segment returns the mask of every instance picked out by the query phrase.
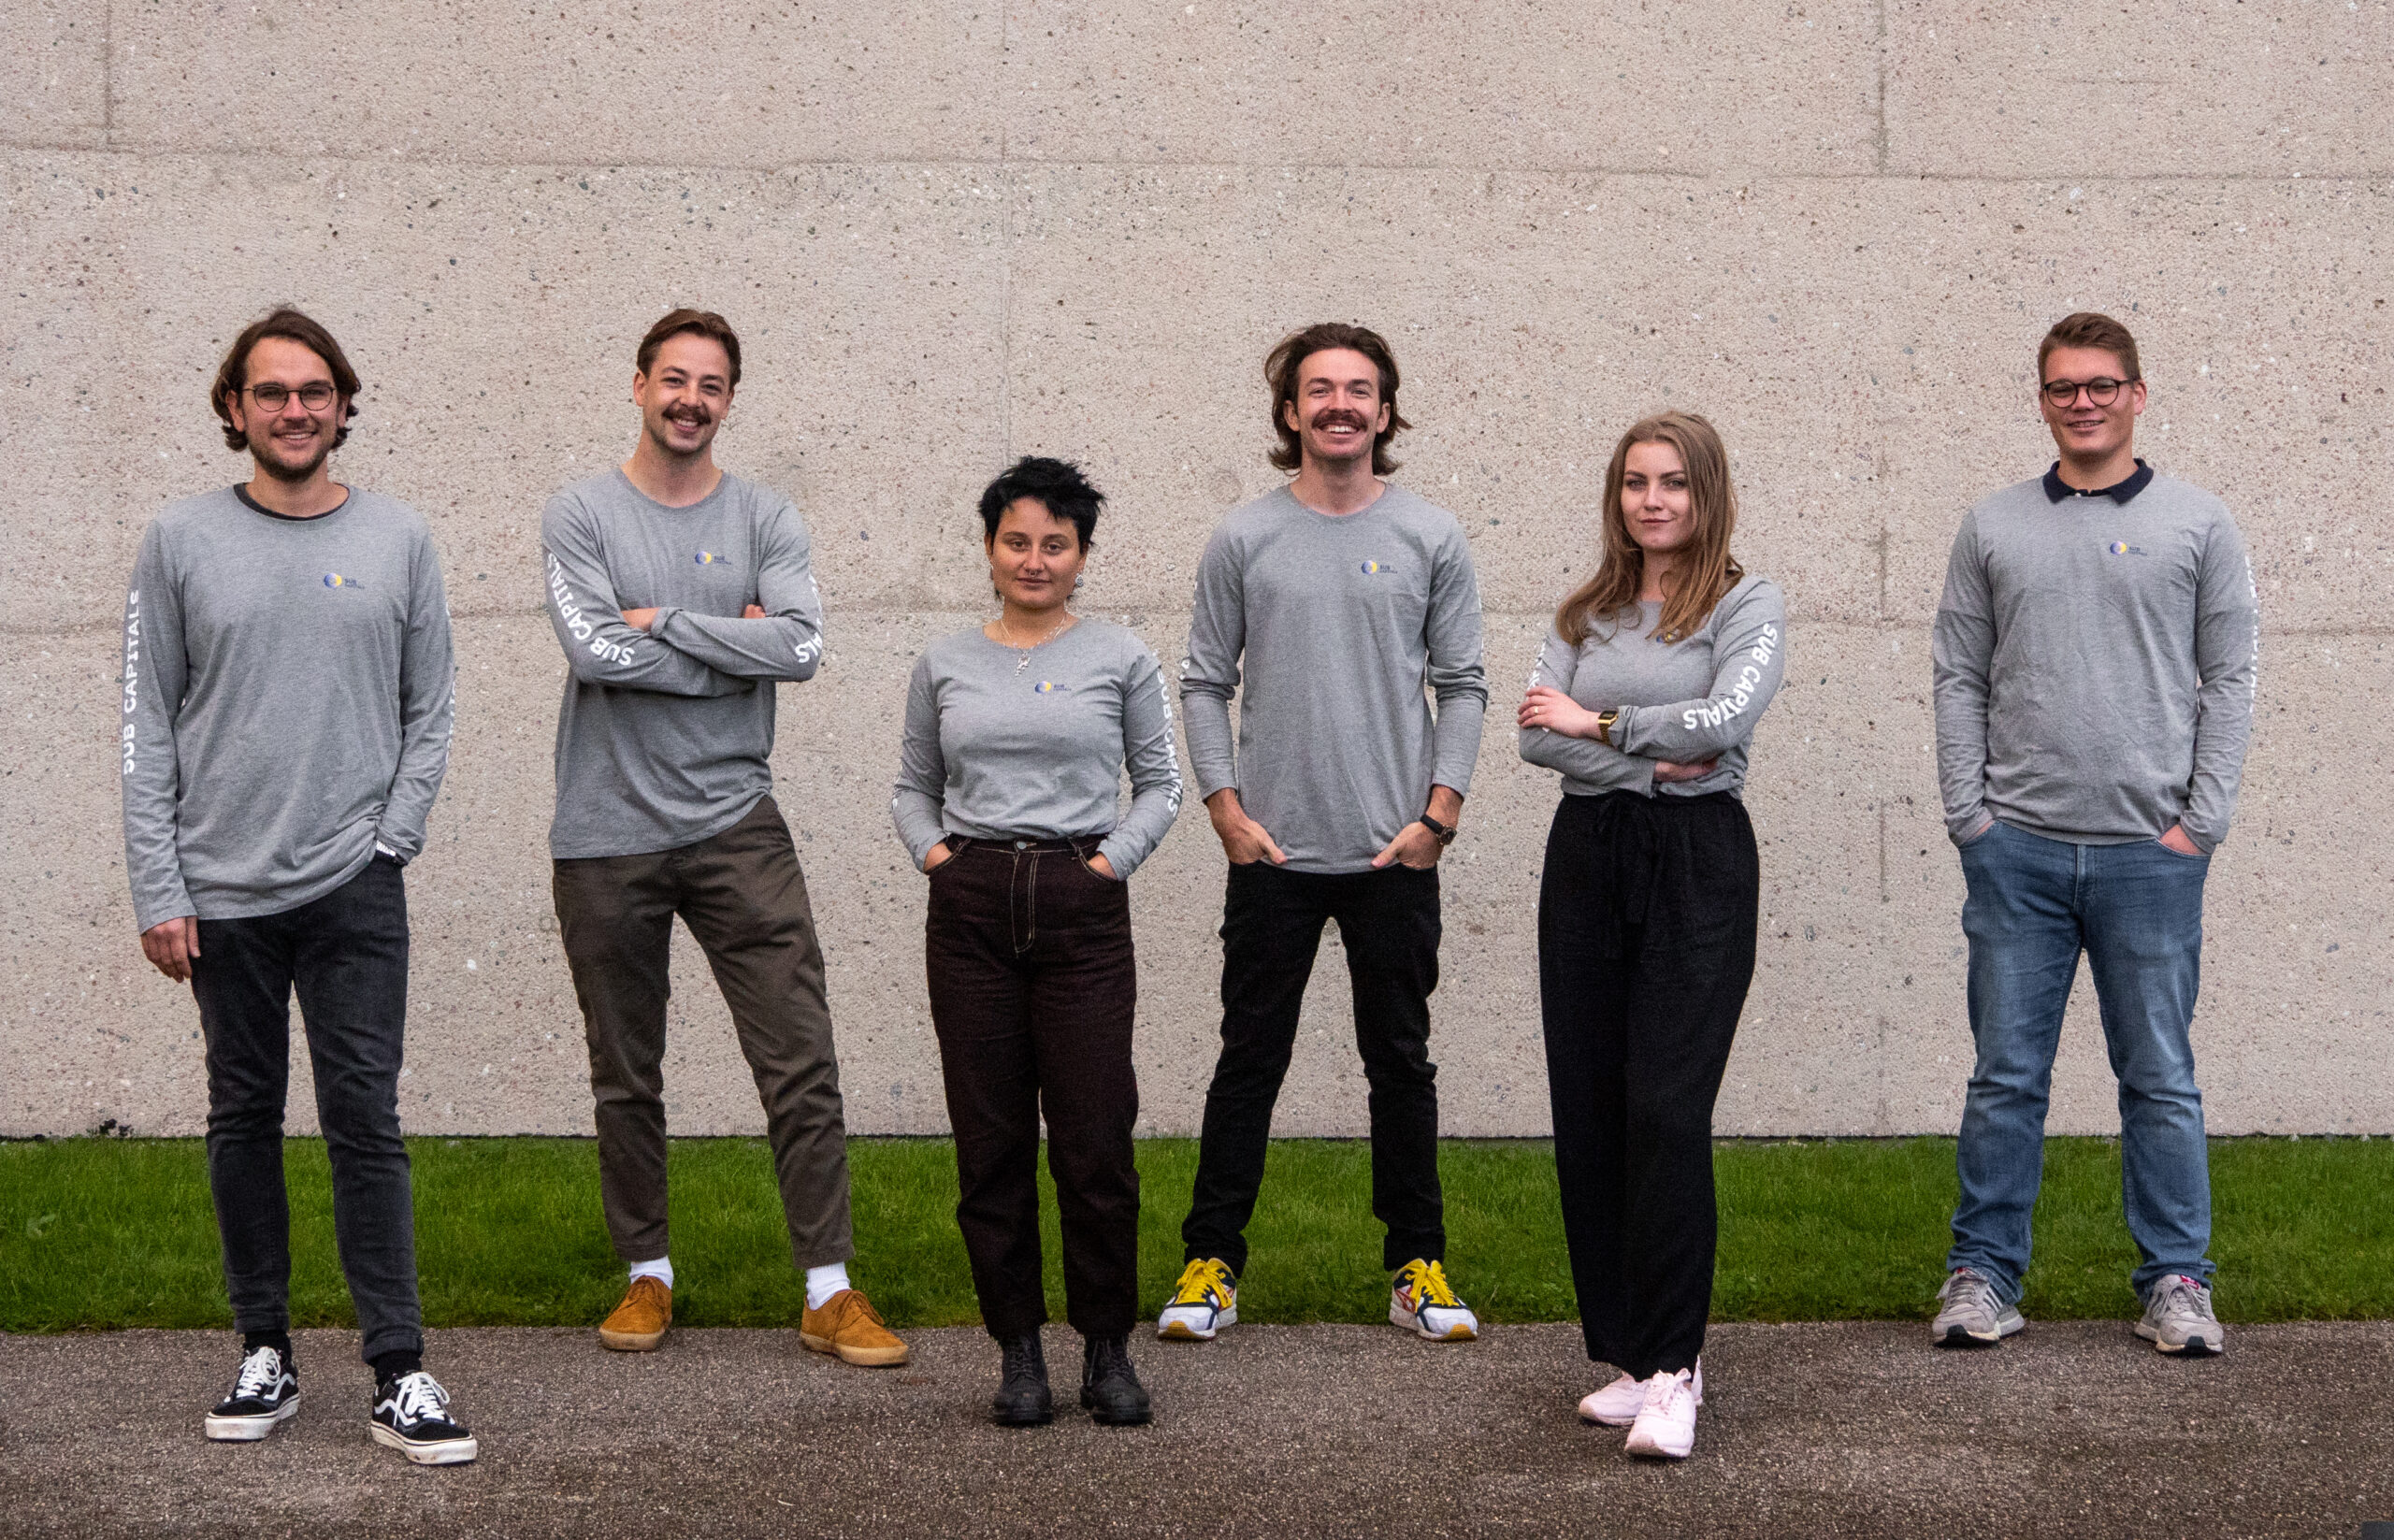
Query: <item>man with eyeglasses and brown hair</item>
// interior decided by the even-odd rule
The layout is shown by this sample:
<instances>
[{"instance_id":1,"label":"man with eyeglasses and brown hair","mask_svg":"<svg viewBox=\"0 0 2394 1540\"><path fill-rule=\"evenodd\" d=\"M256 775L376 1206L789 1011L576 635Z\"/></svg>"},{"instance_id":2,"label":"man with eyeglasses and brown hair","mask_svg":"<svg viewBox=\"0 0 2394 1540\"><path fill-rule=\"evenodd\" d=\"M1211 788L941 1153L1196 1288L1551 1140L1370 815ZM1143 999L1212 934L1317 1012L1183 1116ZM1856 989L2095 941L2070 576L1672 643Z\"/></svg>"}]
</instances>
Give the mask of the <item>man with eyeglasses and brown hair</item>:
<instances>
[{"instance_id":1,"label":"man with eyeglasses and brown hair","mask_svg":"<svg viewBox=\"0 0 2394 1540\"><path fill-rule=\"evenodd\" d=\"M627 1295L598 1329L601 1345L619 1351L655 1350L670 1330L675 1276L669 1250L666 1116L662 1074L673 920L680 915L711 964L759 1093L794 1260L805 1276L802 1344L859 1366L902 1365L909 1352L847 1277L853 1249L844 1115L821 952L793 839L772 795L776 685L813 679L823 656L822 614L805 523L786 497L717 468L712 450L741 381L741 339L719 313L679 308L656 322L636 348L631 393L642 431L623 466L563 489L549 501L541 524L550 617L569 665L555 745L556 801L551 834L554 899L588 1043L605 1224L628 1274Z\"/></svg>"},{"instance_id":2,"label":"man with eyeglasses and brown hair","mask_svg":"<svg viewBox=\"0 0 2394 1540\"><path fill-rule=\"evenodd\" d=\"M143 537L125 608L121 766L128 874L145 957L171 981L190 983L202 1022L209 1086L208 1161L227 1288L244 1346L233 1386L204 1420L210 1440L259 1441L299 1408L288 1313L290 1251L282 1143L294 991L303 1012L341 1263L376 1381L368 1432L418 1464L471 1461L478 1444L451 1413L447 1392L424 1368L410 1168L397 1114L410 941L401 868L420 853L450 748L454 667L440 569L425 519L397 500L334 481L329 457L347 439L360 381L329 332L305 314L282 308L245 328L225 354L209 392L228 448L252 455L249 482L170 504Z\"/></svg>"},{"instance_id":3,"label":"man with eyeglasses and brown hair","mask_svg":"<svg viewBox=\"0 0 2394 1540\"><path fill-rule=\"evenodd\" d=\"M1932 640L1938 759L1946 822L1967 878L1968 1005L1977 1052L1958 1141L1960 1195L1933 1340L1949 1347L1990 1346L2019 1331L2051 1077L2063 1016L2082 951L2088 960L2119 1094L2125 1218L2142 1259L2130 1280L2145 1308L2134 1331L2167 1354L2205 1357L2225 1348L2213 1303L2207 1144L2189 1035L2200 965L2203 887L2211 854L2228 833L2250 730L2257 644L2257 603L2246 553L2234 519L2216 497L2156 471L2134 454L2134 425L2148 404L2135 338L2114 318L2081 311L2055 324L2039 348L2041 410L2059 453L2047 473L1988 496L1967 514L1954 545Z\"/></svg>"}]
</instances>

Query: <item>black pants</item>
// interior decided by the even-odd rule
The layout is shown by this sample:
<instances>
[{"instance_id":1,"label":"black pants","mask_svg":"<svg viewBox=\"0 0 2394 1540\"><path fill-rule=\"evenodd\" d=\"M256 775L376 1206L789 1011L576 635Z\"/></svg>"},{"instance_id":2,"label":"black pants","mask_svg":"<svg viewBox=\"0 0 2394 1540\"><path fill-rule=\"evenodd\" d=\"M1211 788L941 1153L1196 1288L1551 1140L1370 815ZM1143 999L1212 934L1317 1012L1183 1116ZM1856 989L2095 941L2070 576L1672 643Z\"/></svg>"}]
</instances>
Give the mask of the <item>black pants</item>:
<instances>
[{"instance_id":1,"label":"black pants","mask_svg":"<svg viewBox=\"0 0 2394 1540\"><path fill-rule=\"evenodd\" d=\"M1693 1367L1703 1345L1713 1278L1717 1227L1711 1145L1711 1115L1754 964L1759 883L1756 847L1744 806L1726 793L1685 799L1619 792L1595 798L1564 797L1547 843L1539 912L1540 984L1561 1202L1588 1355L1639 1377Z\"/></svg>"},{"instance_id":2,"label":"black pants","mask_svg":"<svg viewBox=\"0 0 2394 1540\"><path fill-rule=\"evenodd\" d=\"M340 1260L363 1335L362 1357L423 1349L409 1164L396 1105L401 1066L410 940L402 873L397 862L379 856L336 891L295 910L267 916L201 921L191 979L205 1038L209 1102L206 1144L226 1283L238 1331L287 1331L290 1247L282 1138L288 1084L290 1002L296 986L310 1049L318 1114L331 1166L333 1216Z\"/></svg>"},{"instance_id":3,"label":"black pants","mask_svg":"<svg viewBox=\"0 0 2394 1540\"><path fill-rule=\"evenodd\" d=\"M673 917L679 914L702 949L723 995L762 1103L795 1264L802 1270L854 1256L844 1113L821 954L801 868L776 802L767 795L731 828L693 844L658 853L553 861L553 892L589 1049L604 1216L618 1257L631 1263L669 1255L668 1151L663 1074Z\"/></svg>"},{"instance_id":4,"label":"black pants","mask_svg":"<svg viewBox=\"0 0 2394 1540\"><path fill-rule=\"evenodd\" d=\"M1259 861L1230 867L1225 902L1222 1047L1207 1094L1191 1209L1182 1230L1187 1259L1219 1258L1239 1274L1247 1263L1244 1230L1252 1215L1263 1174L1272 1113L1291 1057L1300 1009L1326 920L1336 920L1348 957L1357 1043L1368 1082L1375 1215L1387 1228L1383 1266L1392 1270L1414 1259L1443 1259L1446 1242L1437 1160L1436 1069L1428 1057L1429 997L1436 986L1440 929L1438 872L1393 864L1378 871L1336 874L1294 872Z\"/></svg>"},{"instance_id":5,"label":"black pants","mask_svg":"<svg viewBox=\"0 0 2394 1540\"><path fill-rule=\"evenodd\" d=\"M1042 1112L1059 1204L1068 1320L1086 1337L1124 1336L1137 1318L1138 1177L1132 1148L1138 1097L1131 1051L1136 984L1127 886L1088 867L1096 845L949 840L955 855L931 873L926 930L926 972L960 1178L958 1214L987 1328L1002 1340L1034 1331L1046 1320L1036 1174Z\"/></svg>"}]
</instances>

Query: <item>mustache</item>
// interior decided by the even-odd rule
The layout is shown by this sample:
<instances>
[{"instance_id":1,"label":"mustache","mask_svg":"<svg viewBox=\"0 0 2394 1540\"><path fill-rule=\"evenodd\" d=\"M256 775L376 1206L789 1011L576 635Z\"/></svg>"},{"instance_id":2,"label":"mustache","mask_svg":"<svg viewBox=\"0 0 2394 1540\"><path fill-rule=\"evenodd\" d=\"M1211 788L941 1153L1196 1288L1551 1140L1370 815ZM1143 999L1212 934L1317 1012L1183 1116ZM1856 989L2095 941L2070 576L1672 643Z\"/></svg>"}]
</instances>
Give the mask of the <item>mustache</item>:
<instances>
[{"instance_id":1,"label":"mustache","mask_svg":"<svg viewBox=\"0 0 2394 1540\"><path fill-rule=\"evenodd\" d=\"M694 425L705 425L714 420L714 414L705 408L693 406L671 408L663 415L670 421L681 422Z\"/></svg>"},{"instance_id":2,"label":"mustache","mask_svg":"<svg viewBox=\"0 0 2394 1540\"><path fill-rule=\"evenodd\" d=\"M1371 425L1361 413L1346 409L1329 409L1316 414L1311 420L1311 426L1321 428L1336 425L1347 425L1361 430L1366 429Z\"/></svg>"}]
</instances>

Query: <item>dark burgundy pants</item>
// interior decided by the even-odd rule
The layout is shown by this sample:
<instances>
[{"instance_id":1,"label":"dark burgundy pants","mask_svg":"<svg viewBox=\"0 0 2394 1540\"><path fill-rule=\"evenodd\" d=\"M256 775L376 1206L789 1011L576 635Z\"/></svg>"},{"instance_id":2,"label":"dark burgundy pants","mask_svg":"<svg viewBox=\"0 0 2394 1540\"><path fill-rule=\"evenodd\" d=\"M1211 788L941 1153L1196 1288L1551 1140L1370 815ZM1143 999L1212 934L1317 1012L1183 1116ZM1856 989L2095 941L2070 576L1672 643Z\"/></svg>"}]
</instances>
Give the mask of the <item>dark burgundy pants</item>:
<instances>
[{"instance_id":1,"label":"dark burgundy pants","mask_svg":"<svg viewBox=\"0 0 2394 1540\"><path fill-rule=\"evenodd\" d=\"M1138 1095L1131 1051L1136 985L1127 886L1089 868L1095 842L951 842L961 850L931 873L925 944L930 997L959 1169L959 1216L986 1325L1001 1339L1031 1331L1046 1321L1036 1167L1044 1112L1048 1162L1058 1192L1068 1321L1087 1337L1128 1333L1139 1312L1136 1266L1139 1183L1132 1146Z\"/></svg>"}]
</instances>

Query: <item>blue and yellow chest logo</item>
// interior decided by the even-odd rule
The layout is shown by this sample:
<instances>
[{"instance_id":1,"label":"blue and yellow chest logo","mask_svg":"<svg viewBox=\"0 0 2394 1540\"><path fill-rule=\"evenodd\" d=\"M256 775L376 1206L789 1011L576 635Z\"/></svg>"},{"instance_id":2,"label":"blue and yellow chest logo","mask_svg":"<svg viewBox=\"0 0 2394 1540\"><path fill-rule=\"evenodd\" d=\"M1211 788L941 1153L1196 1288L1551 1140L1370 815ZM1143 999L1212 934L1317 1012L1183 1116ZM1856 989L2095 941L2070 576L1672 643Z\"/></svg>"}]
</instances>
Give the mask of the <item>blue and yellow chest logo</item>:
<instances>
[{"instance_id":1,"label":"blue and yellow chest logo","mask_svg":"<svg viewBox=\"0 0 2394 1540\"><path fill-rule=\"evenodd\" d=\"M1388 564L1376 560L1363 560L1359 565L1360 571L1366 575L1377 575L1389 571Z\"/></svg>"},{"instance_id":2,"label":"blue and yellow chest logo","mask_svg":"<svg viewBox=\"0 0 2394 1540\"><path fill-rule=\"evenodd\" d=\"M357 588L363 586L357 579L336 572L328 572L323 575L322 582L324 586L331 589L347 588Z\"/></svg>"},{"instance_id":3,"label":"blue and yellow chest logo","mask_svg":"<svg viewBox=\"0 0 2394 1540\"><path fill-rule=\"evenodd\" d=\"M1034 692L1041 695L1050 695L1060 691L1065 687L1055 681L1042 680L1033 684Z\"/></svg>"},{"instance_id":4,"label":"blue and yellow chest logo","mask_svg":"<svg viewBox=\"0 0 2394 1540\"><path fill-rule=\"evenodd\" d=\"M720 564L724 559L715 553L702 550L694 553L694 563L701 566Z\"/></svg>"},{"instance_id":5,"label":"blue and yellow chest logo","mask_svg":"<svg viewBox=\"0 0 2394 1540\"><path fill-rule=\"evenodd\" d=\"M2106 548L2108 553L2115 555L2133 554L2143 555L2146 552L2141 547L2134 546L2123 541L2113 541Z\"/></svg>"}]
</instances>

